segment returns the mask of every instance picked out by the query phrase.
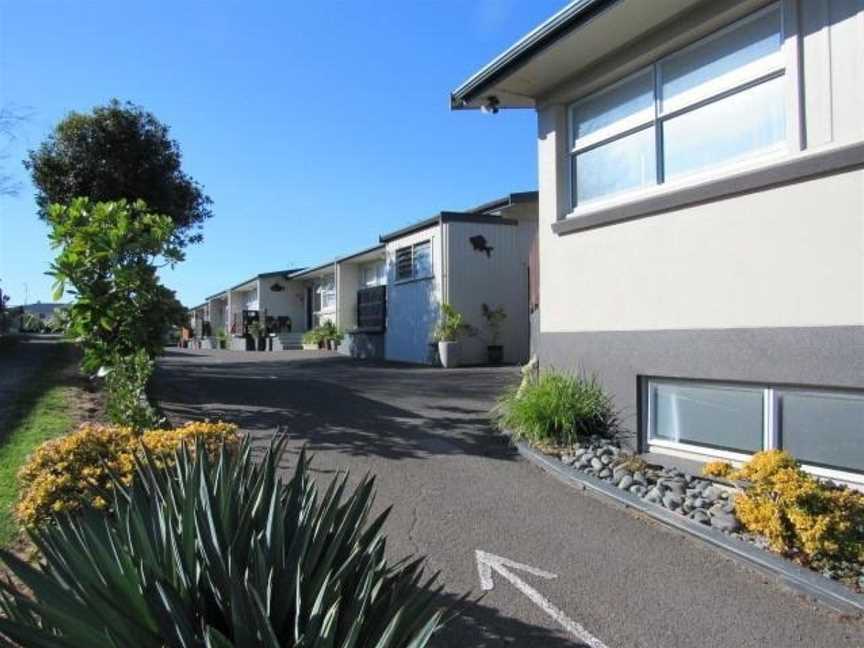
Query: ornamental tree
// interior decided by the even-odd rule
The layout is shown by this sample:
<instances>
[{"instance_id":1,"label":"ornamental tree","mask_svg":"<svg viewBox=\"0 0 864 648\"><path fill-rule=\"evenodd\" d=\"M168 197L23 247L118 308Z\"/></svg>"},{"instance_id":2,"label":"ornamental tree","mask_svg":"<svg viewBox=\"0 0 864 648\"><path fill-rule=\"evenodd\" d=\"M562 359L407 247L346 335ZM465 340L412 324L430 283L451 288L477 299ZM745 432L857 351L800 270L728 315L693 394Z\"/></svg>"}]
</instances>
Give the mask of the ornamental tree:
<instances>
[{"instance_id":1,"label":"ornamental tree","mask_svg":"<svg viewBox=\"0 0 864 648\"><path fill-rule=\"evenodd\" d=\"M51 229L49 236L52 246L60 251L49 271L55 280L54 300L59 300L66 289L76 298L68 310L68 334L79 342L83 351L82 369L90 374L110 365L118 357L130 357L143 348L152 358L162 349L165 332L172 326L185 324L185 312L173 293L158 282L157 263L172 266L183 259L183 253L174 236L175 228L171 217L153 213L143 201L95 202L86 198L77 198L68 205L51 205L46 216Z\"/></svg>"},{"instance_id":2,"label":"ornamental tree","mask_svg":"<svg viewBox=\"0 0 864 648\"><path fill-rule=\"evenodd\" d=\"M212 202L197 182L182 171L180 145L169 137L169 129L151 113L132 103L121 103L115 99L106 105L96 107L89 113L72 112L65 117L38 149L30 151L24 166L29 170L37 190L36 197L40 217L47 221L52 204L70 204L75 197L87 197L95 202L144 200L153 213L166 215L173 223L173 244L180 246L201 241L200 230L204 221L212 216L210 209Z\"/></svg>"}]
</instances>

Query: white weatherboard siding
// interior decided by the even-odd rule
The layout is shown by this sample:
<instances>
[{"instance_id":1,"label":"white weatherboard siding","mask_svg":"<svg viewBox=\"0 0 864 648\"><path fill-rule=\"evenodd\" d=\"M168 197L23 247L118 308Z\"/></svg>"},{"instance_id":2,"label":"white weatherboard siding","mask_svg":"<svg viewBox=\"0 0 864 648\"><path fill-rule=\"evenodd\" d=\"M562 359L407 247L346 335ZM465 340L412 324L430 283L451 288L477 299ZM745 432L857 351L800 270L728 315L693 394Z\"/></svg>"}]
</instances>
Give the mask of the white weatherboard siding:
<instances>
[{"instance_id":1,"label":"white weatherboard siding","mask_svg":"<svg viewBox=\"0 0 864 648\"><path fill-rule=\"evenodd\" d=\"M633 70L633 60L644 66L648 54L661 55L664 41L681 46L680 28L673 24L666 32L627 47L627 52L597 65L597 69L557 89L556 96L540 103L538 126L542 332L843 326L864 324L864 171L858 170L819 177L561 236L551 232L551 225L570 211L567 107L572 100L597 89L601 71L604 84ZM787 0L783 5L785 18L798 14L801 36L790 36L801 48L800 84L803 122L794 124L803 134L803 153L788 152L792 156L864 140L864 0ZM703 34L708 21L688 20L695 27L690 39ZM705 14L719 11L721 4L704 3ZM797 78L794 65L785 74Z\"/></svg>"},{"instance_id":2,"label":"white weatherboard siding","mask_svg":"<svg viewBox=\"0 0 864 648\"><path fill-rule=\"evenodd\" d=\"M359 287L359 272L358 265L354 263L343 262L337 264L336 275L337 303L336 325L343 331L354 329L357 325L356 317L357 309L357 291Z\"/></svg>"},{"instance_id":3,"label":"white weatherboard siding","mask_svg":"<svg viewBox=\"0 0 864 648\"><path fill-rule=\"evenodd\" d=\"M437 225L386 243L386 257L388 285L387 326L385 347L387 360L423 363L427 362L427 353L432 329L437 321L442 300L442 276L441 227ZM395 257L397 249L427 240L431 241L433 277L396 282Z\"/></svg>"},{"instance_id":4,"label":"white weatherboard siding","mask_svg":"<svg viewBox=\"0 0 864 648\"><path fill-rule=\"evenodd\" d=\"M529 332L528 293L528 258L532 238L536 229L536 221L523 221L518 226L453 222L445 224L446 262L449 272L447 276L447 299L480 334L462 341L462 361L468 364L482 363L487 361L488 328L482 314L482 304L486 303L493 308L503 306L508 318L503 323L500 343L504 348L504 361L509 362L526 362L528 355ZM478 235L484 236L487 245L494 248L489 256L482 250L475 250L470 238Z\"/></svg>"}]
</instances>

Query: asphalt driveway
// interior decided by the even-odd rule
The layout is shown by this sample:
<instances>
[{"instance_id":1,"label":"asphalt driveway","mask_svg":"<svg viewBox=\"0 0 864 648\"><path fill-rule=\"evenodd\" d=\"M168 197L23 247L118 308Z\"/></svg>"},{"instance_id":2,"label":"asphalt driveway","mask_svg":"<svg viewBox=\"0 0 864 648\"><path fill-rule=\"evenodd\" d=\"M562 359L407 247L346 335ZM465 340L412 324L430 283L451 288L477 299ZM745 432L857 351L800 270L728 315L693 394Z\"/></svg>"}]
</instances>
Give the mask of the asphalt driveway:
<instances>
[{"instance_id":1,"label":"asphalt driveway","mask_svg":"<svg viewBox=\"0 0 864 648\"><path fill-rule=\"evenodd\" d=\"M705 545L558 482L514 454L487 426L487 413L499 392L519 379L515 368L470 368L454 370L354 361L324 352L251 353L171 350L159 362L154 391L167 415L176 419L219 418L235 422L264 443L280 425L290 439L289 464L304 444L315 454L315 469L324 479L346 468L356 477L371 471L378 476L378 506L395 506L387 527L392 558L415 552L428 556L431 571L440 570L447 587L445 600L454 601L467 590L480 594L475 551L481 550L557 575L553 580L521 572L517 573L542 598L532 597L497 576L494 589L467 607L438 640L440 646L572 646L581 644L549 612L559 611L609 647L835 647L864 645L864 627L860 620L839 617Z\"/></svg>"}]
</instances>

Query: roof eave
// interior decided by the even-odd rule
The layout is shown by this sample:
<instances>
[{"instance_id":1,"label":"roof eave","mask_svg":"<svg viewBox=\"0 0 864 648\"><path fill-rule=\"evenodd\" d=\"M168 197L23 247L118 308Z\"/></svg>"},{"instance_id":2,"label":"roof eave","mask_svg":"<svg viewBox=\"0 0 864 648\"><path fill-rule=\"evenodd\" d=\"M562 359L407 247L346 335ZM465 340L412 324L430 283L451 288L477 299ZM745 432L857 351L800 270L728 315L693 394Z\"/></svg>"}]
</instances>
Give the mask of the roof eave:
<instances>
[{"instance_id":1,"label":"roof eave","mask_svg":"<svg viewBox=\"0 0 864 648\"><path fill-rule=\"evenodd\" d=\"M450 110L476 109L482 106L472 104L484 91L554 43L563 36L578 27L598 12L620 0L575 0L545 21L491 61L465 81L450 94ZM509 106L502 102L501 108L530 106Z\"/></svg>"}]
</instances>

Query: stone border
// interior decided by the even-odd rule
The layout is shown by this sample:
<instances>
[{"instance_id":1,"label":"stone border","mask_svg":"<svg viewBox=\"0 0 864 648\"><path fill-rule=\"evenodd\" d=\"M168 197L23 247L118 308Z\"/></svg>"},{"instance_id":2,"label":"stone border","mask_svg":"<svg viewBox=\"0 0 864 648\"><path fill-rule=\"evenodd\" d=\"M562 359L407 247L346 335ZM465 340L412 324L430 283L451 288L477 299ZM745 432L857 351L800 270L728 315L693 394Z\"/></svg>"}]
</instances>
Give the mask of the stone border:
<instances>
[{"instance_id":1,"label":"stone border","mask_svg":"<svg viewBox=\"0 0 864 648\"><path fill-rule=\"evenodd\" d=\"M510 439L522 457L566 483L577 488L608 497L624 507L633 509L663 524L696 537L720 549L733 557L781 581L784 585L815 599L837 612L858 615L864 614L864 595L857 594L840 584L741 540L736 539L708 526L693 521L678 513L645 501L606 482L588 475L536 450L525 443Z\"/></svg>"}]
</instances>

